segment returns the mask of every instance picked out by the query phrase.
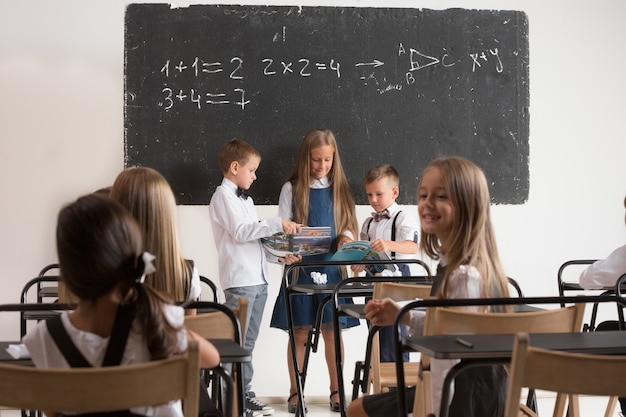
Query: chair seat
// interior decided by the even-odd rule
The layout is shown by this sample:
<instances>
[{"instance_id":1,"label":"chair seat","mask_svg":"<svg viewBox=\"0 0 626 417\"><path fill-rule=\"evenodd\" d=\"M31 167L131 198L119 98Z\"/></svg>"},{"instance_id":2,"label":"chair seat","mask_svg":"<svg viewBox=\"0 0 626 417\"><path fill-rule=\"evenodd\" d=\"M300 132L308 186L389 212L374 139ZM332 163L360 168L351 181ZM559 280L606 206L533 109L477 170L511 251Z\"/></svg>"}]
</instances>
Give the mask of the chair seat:
<instances>
[{"instance_id":1,"label":"chair seat","mask_svg":"<svg viewBox=\"0 0 626 417\"><path fill-rule=\"evenodd\" d=\"M382 388L397 387L397 379L395 363L380 363L379 371L380 373L380 384ZM418 382L418 378L420 363L418 362L406 362L404 364L405 386L416 386Z\"/></svg>"},{"instance_id":2,"label":"chair seat","mask_svg":"<svg viewBox=\"0 0 626 417\"><path fill-rule=\"evenodd\" d=\"M58 316L62 312L58 311L25 311L27 312L23 312L24 321L25 320L44 320Z\"/></svg>"},{"instance_id":3,"label":"chair seat","mask_svg":"<svg viewBox=\"0 0 626 417\"><path fill-rule=\"evenodd\" d=\"M39 291L39 296L43 298L57 298L58 296L58 287L56 286L45 286L47 287L42 287Z\"/></svg>"}]
</instances>

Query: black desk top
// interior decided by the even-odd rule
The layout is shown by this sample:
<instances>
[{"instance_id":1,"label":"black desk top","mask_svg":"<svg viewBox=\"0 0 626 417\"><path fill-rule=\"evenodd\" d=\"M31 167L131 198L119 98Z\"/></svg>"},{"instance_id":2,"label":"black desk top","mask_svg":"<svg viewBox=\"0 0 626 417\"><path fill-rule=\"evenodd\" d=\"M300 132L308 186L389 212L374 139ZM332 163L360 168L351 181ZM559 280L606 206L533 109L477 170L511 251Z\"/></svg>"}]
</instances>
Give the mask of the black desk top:
<instances>
[{"instance_id":1,"label":"black desk top","mask_svg":"<svg viewBox=\"0 0 626 417\"><path fill-rule=\"evenodd\" d=\"M332 294L335 290L338 284L325 284L321 285L315 284L296 284L298 283L288 286L289 291L295 293L312 295L313 294ZM341 294L358 295L370 295L373 291L373 283L362 282L360 283L351 283L343 287L340 292Z\"/></svg>"},{"instance_id":2,"label":"black desk top","mask_svg":"<svg viewBox=\"0 0 626 417\"><path fill-rule=\"evenodd\" d=\"M31 358L16 359L7 352L7 348L11 345L18 345L22 343L19 341L0 341L0 362L6 363L23 364L32 364Z\"/></svg>"},{"instance_id":3,"label":"black desk top","mask_svg":"<svg viewBox=\"0 0 626 417\"><path fill-rule=\"evenodd\" d=\"M492 358L511 358L514 334L474 335L467 335L411 336L404 338L404 345L413 350L421 352L438 359L469 359ZM544 333L530 334L530 346L577 353L598 354L617 354L626 355L626 331L603 331L601 332L566 333ZM456 340L461 339L470 343L472 347L467 346Z\"/></svg>"},{"instance_id":4,"label":"black desk top","mask_svg":"<svg viewBox=\"0 0 626 417\"><path fill-rule=\"evenodd\" d=\"M349 316L360 319L364 319L365 315L364 310L365 304L342 304L337 307L339 311Z\"/></svg>"},{"instance_id":5,"label":"black desk top","mask_svg":"<svg viewBox=\"0 0 626 417\"><path fill-rule=\"evenodd\" d=\"M209 339L210 341L216 348L220 354L221 362L227 363L242 362L249 362L253 359L251 353L232 340L226 339Z\"/></svg>"},{"instance_id":6,"label":"black desk top","mask_svg":"<svg viewBox=\"0 0 626 417\"><path fill-rule=\"evenodd\" d=\"M221 362L227 363L242 362L249 362L253 359L251 353L243 348L234 341L226 339L210 339L211 343L213 343L220 354ZM22 342L16 341L0 341L0 362L20 364L32 364L30 358L18 359L13 358L6 350L10 344L19 344Z\"/></svg>"}]
</instances>

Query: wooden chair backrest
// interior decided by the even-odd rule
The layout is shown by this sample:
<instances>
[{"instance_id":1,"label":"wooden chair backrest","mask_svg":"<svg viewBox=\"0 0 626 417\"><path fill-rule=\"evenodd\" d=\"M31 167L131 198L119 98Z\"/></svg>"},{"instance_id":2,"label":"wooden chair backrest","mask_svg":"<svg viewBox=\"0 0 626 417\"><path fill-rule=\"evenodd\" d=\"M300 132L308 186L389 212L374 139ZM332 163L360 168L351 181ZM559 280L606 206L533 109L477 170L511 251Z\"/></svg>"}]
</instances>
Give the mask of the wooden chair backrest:
<instances>
[{"instance_id":1,"label":"wooden chair backrest","mask_svg":"<svg viewBox=\"0 0 626 417\"><path fill-rule=\"evenodd\" d=\"M601 396L615 396L626 397L626 356L593 355L568 353L531 347L532 341L526 333L518 333L515 337L505 412L505 417L517 417L519 413L521 390L525 387L555 392L561 392ZM529 410L525 410L527 415L536 415Z\"/></svg>"},{"instance_id":2,"label":"wooden chair backrest","mask_svg":"<svg viewBox=\"0 0 626 417\"><path fill-rule=\"evenodd\" d=\"M526 312L494 313L472 312L449 308L428 308L424 331L424 335L453 334L457 333L476 334L489 334L514 333L523 331L535 333L560 332L577 332L581 330L585 306L582 302L563 308Z\"/></svg>"},{"instance_id":3,"label":"wooden chair backrest","mask_svg":"<svg viewBox=\"0 0 626 417\"><path fill-rule=\"evenodd\" d=\"M61 369L55 368L36 368L22 365L0 364L0 405L18 409L43 410L52 410L82 413L122 410L145 406L164 404L169 401L182 399L185 417L198 417L199 375L199 359L197 342L190 342L188 352L172 358L138 364L106 367Z\"/></svg>"},{"instance_id":4,"label":"wooden chair backrest","mask_svg":"<svg viewBox=\"0 0 626 417\"><path fill-rule=\"evenodd\" d=\"M431 285L405 283L383 282L378 282L374 284L373 299L390 298L397 301L403 301L430 298ZM397 386L395 363L380 363L380 348L378 332L372 339L372 346L371 367L370 374L373 393L383 392L383 389ZM410 367L417 368L418 364L414 363L410 365L405 363L405 374L409 378L416 377L417 373Z\"/></svg>"},{"instance_id":5,"label":"wooden chair backrest","mask_svg":"<svg viewBox=\"0 0 626 417\"><path fill-rule=\"evenodd\" d=\"M220 310L204 313L198 313L197 315L185 316L185 327L197 333L201 336L207 339L213 338L216 339L229 339L237 341L236 332L236 324L232 322L230 317ZM245 328L248 309L248 301L247 297L239 297L237 307L231 309L237 318L241 329L241 341L242 346L244 341L246 326Z\"/></svg>"},{"instance_id":6,"label":"wooden chair backrest","mask_svg":"<svg viewBox=\"0 0 626 417\"><path fill-rule=\"evenodd\" d=\"M401 301L414 300L418 298L424 299L430 297L431 286L429 285L405 283L385 282L377 282L374 284L373 297L374 299L378 299L388 297L397 301Z\"/></svg>"}]
</instances>

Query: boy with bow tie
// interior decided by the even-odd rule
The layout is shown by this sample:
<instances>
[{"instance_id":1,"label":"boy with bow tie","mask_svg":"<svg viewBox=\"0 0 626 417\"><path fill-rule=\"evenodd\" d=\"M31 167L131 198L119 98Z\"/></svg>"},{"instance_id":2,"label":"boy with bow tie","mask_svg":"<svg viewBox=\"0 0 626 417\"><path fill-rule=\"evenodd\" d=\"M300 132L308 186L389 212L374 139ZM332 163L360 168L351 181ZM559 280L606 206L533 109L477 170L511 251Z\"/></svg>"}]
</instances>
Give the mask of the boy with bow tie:
<instances>
[{"instance_id":1,"label":"boy with bow tie","mask_svg":"<svg viewBox=\"0 0 626 417\"><path fill-rule=\"evenodd\" d=\"M257 338L268 294L267 285L267 260L260 239L278 232L293 234L300 231L301 226L290 220L278 217L259 220L253 200L246 192L256 179L256 172L261 160L259 152L251 145L239 139L233 139L220 148L218 155L218 162L224 177L221 184L216 188L209 206L209 212L215 245L218 251L220 284L225 296L224 305L234 309L240 297L247 297L249 304L244 342L244 348L252 353ZM251 388L253 373L252 363L245 363L243 371L246 399L246 417L272 414L274 410L257 399Z\"/></svg>"},{"instance_id":2,"label":"boy with bow tie","mask_svg":"<svg viewBox=\"0 0 626 417\"><path fill-rule=\"evenodd\" d=\"M399 192L399 175L396 169L390 164L382 164L371 168L366 174L363 180L369 203L374 210L371 216L364 221L360 234L360 240L368 240L373 251L386 253L392 259L401 259L395 254L414 255L418 252L418 226L417 221L401 210L396 202ZM388 328L382 328L379 333L381 362L395 362L394 347L394 329ZM411 276L408 263L396 265L403 276ZM365 265L353 265L351 268L353 272L358 273L366 269ZM404 361L409 361L407 353ZM373 276L375 271L370 271Z\"/></svg>"}]
</instances>

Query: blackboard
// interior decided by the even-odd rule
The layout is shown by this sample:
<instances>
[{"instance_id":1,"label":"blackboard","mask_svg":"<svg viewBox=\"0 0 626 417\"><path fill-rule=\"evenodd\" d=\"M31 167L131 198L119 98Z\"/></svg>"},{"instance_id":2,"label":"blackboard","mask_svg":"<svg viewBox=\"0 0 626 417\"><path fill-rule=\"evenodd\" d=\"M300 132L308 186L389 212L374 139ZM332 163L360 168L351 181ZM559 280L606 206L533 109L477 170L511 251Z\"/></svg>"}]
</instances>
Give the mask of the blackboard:
<instances>
[{"instance_id":1,"label":"blackboard","mask_svg":"<svg viewBox=\"0 0 626 417\"><path fill-rule=\"evenodd\" d=\"M312 128L329 128L335 132L344 166L358 204L368 204L361 181L367 169L379 163L391 163L401 172L400 204L415 204L419 172L436 156L460 155L472 160L484 169L490 184L494 204L521 204L527 200L529 189L529 154L528 21L525 12L495 10L319 7L195 5L176 9L166 4L130 4L125 15L125 166L141 165L155 167L169 180L180 204L207 205L222 176L215 157L220 146L235 136L255 145L263 158L251 191L256 204L277 204L280 188L291 171L303 135Z\"/></svg>"}]
</instances>

